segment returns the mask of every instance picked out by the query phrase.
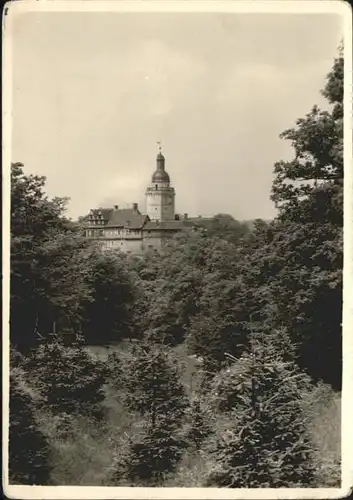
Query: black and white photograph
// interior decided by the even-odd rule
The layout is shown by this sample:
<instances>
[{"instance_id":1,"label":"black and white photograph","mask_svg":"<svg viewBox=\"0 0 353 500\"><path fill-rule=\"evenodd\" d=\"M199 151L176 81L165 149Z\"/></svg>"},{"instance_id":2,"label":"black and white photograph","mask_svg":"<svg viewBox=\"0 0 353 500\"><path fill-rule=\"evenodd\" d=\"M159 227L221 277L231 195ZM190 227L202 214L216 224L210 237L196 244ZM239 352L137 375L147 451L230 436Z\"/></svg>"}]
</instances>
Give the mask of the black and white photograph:
<instances>
[{"instance_id":1,"label":"black and white photograph","mask_svg":"<svg viewBox=\"0 0 353 500\"><path fill-rule=\"evenodd\" d=\"M19 0L6 3L3 14L4 66L3 192L4 391L4 435L5 491L12 498L261 498L280 489L282 498L335 498L349 491L352 437L349 408L352 390L352 312L348 303L353 291L353 220L351 7L345 2L276 1L173 1Z\"/></svg>"}]
</instances>

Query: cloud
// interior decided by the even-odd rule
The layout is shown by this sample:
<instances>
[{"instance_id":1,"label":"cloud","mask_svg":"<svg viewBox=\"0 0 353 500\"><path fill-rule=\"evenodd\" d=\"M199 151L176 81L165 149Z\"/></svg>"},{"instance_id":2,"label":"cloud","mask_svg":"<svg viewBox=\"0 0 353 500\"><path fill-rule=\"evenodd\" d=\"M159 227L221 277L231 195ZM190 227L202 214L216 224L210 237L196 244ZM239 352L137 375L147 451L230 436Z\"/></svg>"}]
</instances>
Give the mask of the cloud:
<instances>
[{"instance_id":1,"label":"cloud","mask_svg":"<svg viewBox=\"0 0 353 500\"><path fill-rule=\"evenodd\" d=\"M212 14L57 14L29 14L18 19L14 43L14 80L13 161L23 161L29 171L47 175L49 195L70 195L70 215L77 216L100 204L143 203L145 188L155 167L156 140L162 140L167 162L167 168L176 189L177 211L193 214L227 212L242 218L269 217L275 212L269 197L274 162L290 154L290 148L277 137L315 104L326 104L319 91L323 86L341 37L341 26L337 16L268 16Z\"/></svg>"}]
</instances>

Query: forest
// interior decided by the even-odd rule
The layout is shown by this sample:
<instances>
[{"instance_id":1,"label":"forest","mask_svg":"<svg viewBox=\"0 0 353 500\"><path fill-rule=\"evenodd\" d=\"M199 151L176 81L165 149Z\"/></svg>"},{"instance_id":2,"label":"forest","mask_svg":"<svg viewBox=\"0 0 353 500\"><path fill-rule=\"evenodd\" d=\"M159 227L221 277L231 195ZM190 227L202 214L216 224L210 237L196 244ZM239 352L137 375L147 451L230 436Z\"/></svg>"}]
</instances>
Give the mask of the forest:
<instances>
[{"instance_id":1,"label":"forest","mask_svg":"<svg viewBox=\"0 0 353 500\"><path fill-rule=\"evenodd\" d=\"M46 178L27 173L23 163L11 164L10 386L9 484L256 488L275 487L339 487L341 479L340 422L343 237L343 57L340 51L321 91L327 101L327 110L315 106L280 136L292 145L294 159L274 164L271 197L279 214L271 221L240 222L225 213L186 229L167 243L160 252L148 251L143 257L101 250L84 236L82 223L70 220L66 215L67 199L48 197L45 190Z\"/></svg>"}]
</instances>

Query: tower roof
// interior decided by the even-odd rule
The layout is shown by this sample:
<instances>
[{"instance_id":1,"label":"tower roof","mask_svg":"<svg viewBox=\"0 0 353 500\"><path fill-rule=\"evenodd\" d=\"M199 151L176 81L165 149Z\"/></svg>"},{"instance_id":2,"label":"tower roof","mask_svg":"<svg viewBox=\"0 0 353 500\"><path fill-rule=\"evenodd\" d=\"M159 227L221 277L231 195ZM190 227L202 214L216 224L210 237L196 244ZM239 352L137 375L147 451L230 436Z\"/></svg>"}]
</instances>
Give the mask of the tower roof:
<instances>
[{"instance_id":1,"label":"tower roof","mask_svg":"<svg viewBox=\"0 0 353 500\"><path fill-rule=\"evenodd\" d=\"M168 174L165 170L158 169L153 173L152 178L152 183L157 183L161 182L164 183L168 183L170 182L170 178Z\"/></svg>"},{"instance_id":2,"label":"tower roof","mask_svg":"<svg viewBox=\"0 0 353 500\"><path fill-rule=\"evenodd\" d=\"M168 183L170 182L170 178L168 174L165 170L165 158L161 152L160 142L159 145L159 151L156 159L157 167L155 171L152 176L152 183Z\"/></svg>"}]
</instances>

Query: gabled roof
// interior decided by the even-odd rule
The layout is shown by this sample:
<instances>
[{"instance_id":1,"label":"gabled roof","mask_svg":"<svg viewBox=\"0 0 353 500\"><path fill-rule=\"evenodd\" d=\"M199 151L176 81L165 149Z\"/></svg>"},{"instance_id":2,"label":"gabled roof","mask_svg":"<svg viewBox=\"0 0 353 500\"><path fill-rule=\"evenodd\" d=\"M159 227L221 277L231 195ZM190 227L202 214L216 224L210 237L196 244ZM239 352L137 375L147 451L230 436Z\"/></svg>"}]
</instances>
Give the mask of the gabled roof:
<instances>
[{"instance_id":1,"label":"gabled roof","mask_svg":"<svg viewBox=\"0 0 353 500\"><path fill-rule=\"evenodd\" d=\"M90 223L95 226L98 219L104 227L115 227L135 229L141 229L148 219L147 215L141 214L138 209L134 208L123 209L111 208L102 208L98 209L92 209L89 214L81 219L90 225Z\"/></svg>"},{"instance_id":2,"label":"gabled roof","mask_svg":"<svg viewBox=\"0 0 353 500\"><path fill-rule=\"evenodd\" d=\"M112 208L101 208L97 209L92 209L90 212L86 217L89 220L92 216L95 218L103 218L103 220L108 221L113 210Z\"/></svg>"},{"instance_id":3,"label":"gabled roof","mask_svg":"<svg viewBox=\"0 0 353 500\"><path fill-rule=\"evenodd\" d=\"M109 219L106 225L108 227L127 227L133 229L141 229L147 220L147 216L142 214L138 210L130 209L116 209L111 212Z\"/></svg>"}]
</instances>

